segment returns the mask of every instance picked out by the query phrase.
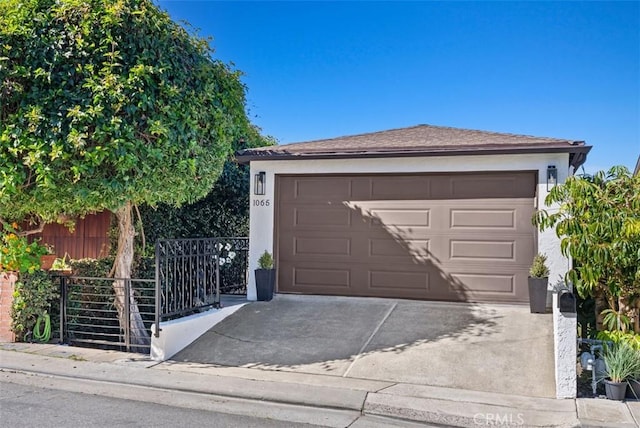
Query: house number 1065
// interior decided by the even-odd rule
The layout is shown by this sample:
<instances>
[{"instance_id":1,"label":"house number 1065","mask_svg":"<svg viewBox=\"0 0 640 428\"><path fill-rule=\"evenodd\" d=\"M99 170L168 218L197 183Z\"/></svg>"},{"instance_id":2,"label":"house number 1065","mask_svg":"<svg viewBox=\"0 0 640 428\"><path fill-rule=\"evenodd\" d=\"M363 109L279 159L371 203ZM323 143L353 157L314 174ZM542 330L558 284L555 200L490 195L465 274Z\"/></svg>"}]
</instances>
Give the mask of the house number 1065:
<instances>
[{"instance_id":1,"label":"house number 1065","mask_svg":"<svg viewBox=\"0 0 640 428\"><path fill-rule=\"evenodd\" d=\"M254 199L253 201L253 205L256 206L261 206L266 207L270 206L270 200L268 199Z\"/></svg>"}]
</instances>

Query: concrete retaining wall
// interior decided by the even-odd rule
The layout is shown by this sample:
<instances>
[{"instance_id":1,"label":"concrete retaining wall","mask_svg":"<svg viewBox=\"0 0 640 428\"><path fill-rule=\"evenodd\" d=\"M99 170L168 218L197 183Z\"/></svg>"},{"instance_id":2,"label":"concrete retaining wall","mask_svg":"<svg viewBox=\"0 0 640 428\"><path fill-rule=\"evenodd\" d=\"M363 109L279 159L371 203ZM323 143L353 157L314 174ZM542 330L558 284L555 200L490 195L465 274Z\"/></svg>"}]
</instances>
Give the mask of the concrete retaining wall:
<instances>
[{"instance_id":1,"label":"concrete retaining wall","mask_svg":"<svg viewBox=\"0 0 640 428\"><path fill-rule=\"evenodd\" d=\"M160 333L158 338L155 334L155 323L152 327L151 358L157 361L163 361L171 357L183 349L194 341L208 330L242 307L244 303L219 309L212 309L206 312L178 319L160 323Z\"/></svg>"}]
</instances>

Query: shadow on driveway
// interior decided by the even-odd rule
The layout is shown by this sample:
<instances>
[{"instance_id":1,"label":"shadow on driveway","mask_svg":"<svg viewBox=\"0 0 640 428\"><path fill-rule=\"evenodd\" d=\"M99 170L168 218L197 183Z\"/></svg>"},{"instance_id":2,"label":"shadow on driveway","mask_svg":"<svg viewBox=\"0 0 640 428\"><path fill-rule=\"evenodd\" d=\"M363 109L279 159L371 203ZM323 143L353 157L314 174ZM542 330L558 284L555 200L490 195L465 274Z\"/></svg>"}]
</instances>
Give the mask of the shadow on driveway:
<instances>
[{"instance_id":1,"label":"shadow on driveway","mask_svg":"<svg viewBox=\"0 0 640 428\"><path fill-rule=\"evenodd\" d=\"M173 361L188 362L206 365L256 368L411 383L533 396L552 397L555 393L553 366L553 342L551 315L530 314L528 308L523 306L427 302L385 299L314 296L278 295L272 302L256 302L245 306L208 331L184 350L172 357Z\"/></svg>"}]
</instances>

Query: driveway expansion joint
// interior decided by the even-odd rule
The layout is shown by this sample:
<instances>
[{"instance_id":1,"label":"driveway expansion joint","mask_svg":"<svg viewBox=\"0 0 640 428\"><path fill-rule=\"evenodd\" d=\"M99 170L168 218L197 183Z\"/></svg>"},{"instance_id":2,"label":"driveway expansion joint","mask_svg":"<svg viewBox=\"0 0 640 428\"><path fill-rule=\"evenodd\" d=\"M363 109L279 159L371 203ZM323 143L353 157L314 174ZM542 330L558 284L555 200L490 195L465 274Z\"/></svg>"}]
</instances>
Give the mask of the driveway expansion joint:
<instances>
[{"instance_id":1,"label":"driveway expansion joint","mask_svg":"<svg viewBox=\"0 0 640 428\"><path fill-rule=\"evenodd\" d=\"M229 335L226 335L217 331L213 330L210 332L218 336L224 337L229 339L234 340L245 343L257 343L259 342L255 341L243 339Z\"/></svg>"},{"instance_id":2,"label":"driveway expansion joint","mask_svg":"<svg viewBox=\"0 0 640 428\"><path fill-rule=\"evenodd\" d=\"M392 383L392 384L382 387L379 389L372 392L379 393L384 393L382 392L390 388L394 387L398 385L398 383Z\"/></svg>"},{"instance_id":3,"label":"driveway expansion joint","mask_svg":"<svg viewBox=\"0 0 640 428\"><path fill-rule=\"evenodd\" d=\"M363 345L342 376L343 377L348 377L348 375L351 370L380 329L387 320L398 304L397 302L393 302L393 303L379 322L374 330Z\"/></svg>"}]
</instances>

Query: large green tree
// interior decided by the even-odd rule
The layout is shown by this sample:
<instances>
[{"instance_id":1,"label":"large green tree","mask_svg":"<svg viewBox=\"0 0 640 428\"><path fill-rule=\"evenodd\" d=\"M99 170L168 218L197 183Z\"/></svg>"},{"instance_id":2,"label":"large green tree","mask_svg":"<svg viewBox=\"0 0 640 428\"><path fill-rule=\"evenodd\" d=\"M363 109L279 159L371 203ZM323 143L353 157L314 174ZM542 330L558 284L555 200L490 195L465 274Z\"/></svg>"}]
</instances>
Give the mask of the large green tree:
<instances>
[{"instance_id":1,"label":"large green tree","mask_svg":"<svg viewBox=\"0 0 640 428\"><path fill-rule=\"evenodd\" d=\"M582 297L604 296L607 302L609 318L617 324L615 328L623 330L630 324L622 320L635 320L635 329L640 333L638 320L640 303L640 176L632 176L626 168L619 166L595 174L569 177L564 184L554 187L546 198L546 204L550 206L557 205L557 209L539 211L533 221L542 229L553 227L561 240L561 251L574 259L574 267L568 272L567 279L573 283Z\"/></svg>"},{"instance_id":2,"label":"large green tree","mask_svg":"<svg viewBox=\"0 0 640 428\"><path fill-rule=\"evenodd\" d=\"M259 133L249 122L245 109L245 90L238 72L212 57L213 52L208 42L185 30L149 0L3 0L0 4L0 219L5 221L29 219L39 224L67 219L107 209L115 213L118 224L118 246L114 272L116 279L130 276L134 246L133 207L139 204L154 205L161 202L177 206L201 198L212 188L236 140L260 141ZM139 314L134 310L131 317L133 336L139 344L148 342ZM121 310L125 300L122 292L117 291L116 305Z\"/></svg>"}]
</instances>

